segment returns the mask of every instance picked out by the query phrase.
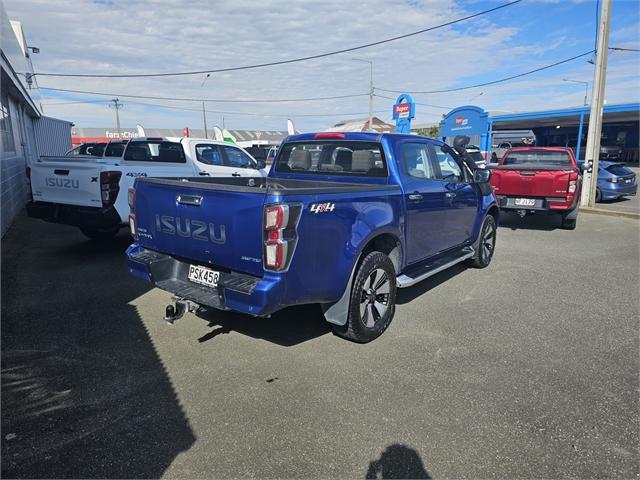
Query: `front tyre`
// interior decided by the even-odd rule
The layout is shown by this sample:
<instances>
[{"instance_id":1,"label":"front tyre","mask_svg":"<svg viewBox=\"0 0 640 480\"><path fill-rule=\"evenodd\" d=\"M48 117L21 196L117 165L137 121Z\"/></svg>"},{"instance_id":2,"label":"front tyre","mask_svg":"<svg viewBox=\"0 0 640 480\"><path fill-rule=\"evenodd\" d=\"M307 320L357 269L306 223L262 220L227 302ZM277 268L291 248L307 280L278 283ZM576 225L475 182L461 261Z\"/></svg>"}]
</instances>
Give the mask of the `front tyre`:
<instances>
[{"instance_id":1,"label":"front tyre","mask_svg":"<svg viewBox=\"0 0 640 480\"><path fill-rule=\"evenodd\" d=\"M80 231L87 237L93 240L100 241L104 241L112 239L119 231L121 227L117 227L109 229L105 229L84 227L80 227Z\"/></svg>"},{"instance_id":2,"label":"front tyre","mask_svg":"<svg viewBox=\"0 0 640 480\"><path fill-rule=\"evenodd\" d=\"M340 336L361 343L367 343L379 337L386 329L393 318L395 312L396 292L396 273L393 264L386 254L379 252L371 252L365 256L358 268L352 287L347 322L344 326L333 325L334 332Z\"/></svg>"},{"instance_id":3,"label":"front tyre","mask_svg":"<svg viewBox=\"0 0 640 480\"><path fill-rule=\"evenodd\" d=\"M486 268L490 263L494 253L497 234L497 227L495 218L491 215L487 215L484 220L480 232L480 236L475 255L469 260L468 264L475 268Z\"/></svg>"}]
</instances>

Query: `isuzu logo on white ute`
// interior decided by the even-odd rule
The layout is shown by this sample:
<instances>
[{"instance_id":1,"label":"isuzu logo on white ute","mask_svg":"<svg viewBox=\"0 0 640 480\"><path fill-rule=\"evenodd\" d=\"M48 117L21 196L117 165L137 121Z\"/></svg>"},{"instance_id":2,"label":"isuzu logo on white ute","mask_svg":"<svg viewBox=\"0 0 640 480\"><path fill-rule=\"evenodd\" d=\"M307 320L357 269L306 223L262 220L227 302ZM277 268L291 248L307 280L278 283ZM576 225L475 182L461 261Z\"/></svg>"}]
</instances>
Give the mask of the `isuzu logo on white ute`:
<instances>
[{"instance_id":1,"label":"isuzu logo on white ute","mask_svg":"<svg viewBox=\"0 0 640 480\"><path fill-rule=\"evenodd\" d=\"M73 189L79 189L79 180L75 179L67 179L47 177L45 179L45 185L49 187L53 187Z\"/></svg>"},{"instance_id":2,"label":"isuzu logo on white ute","mask_svg":"<svg viewBox=\"0 0 640 480\"><path fill-rule=\"evenodd\" d=\"M207 223L203 221L193 220L186 218L176 217L156 214L155 219L156 231L169 235L177 235L185 238L190 237L202 241L210 241L217 244L224 244L226 241L226 233L224 225L218 225L218 232L216 235L216 225L212 223Z\"/></svg>"}]
</instances>

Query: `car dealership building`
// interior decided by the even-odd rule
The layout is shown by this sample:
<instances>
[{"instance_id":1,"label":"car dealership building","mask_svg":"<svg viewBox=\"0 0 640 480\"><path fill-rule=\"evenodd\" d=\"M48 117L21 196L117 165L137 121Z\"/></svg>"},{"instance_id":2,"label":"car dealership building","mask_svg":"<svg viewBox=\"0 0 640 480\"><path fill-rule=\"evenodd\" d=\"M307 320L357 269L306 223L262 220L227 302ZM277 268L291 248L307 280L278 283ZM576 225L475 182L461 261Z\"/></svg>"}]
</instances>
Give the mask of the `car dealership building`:
<instances>
[{"instance_id":1,"label":"car dealership building","mask_svg":"<svg viewBox=\"0 0 640 480\"><path fill-rule=\"evenodd\" d=\"M553 110L515 113L506 113L494 114L476 106L461 106L448 113L440 123L440 135L450 144L456 135L468 135L471 139L470 143L479 147L485 157L490 156L492 151L501 151L499 147L512 145L508 142L509 135L515 139L530 136L536 146L559 146L573 148L577 158L583 159L586 142L590 112L590 107L586 106ZM640 102L604 106L601 142L601 159L605 154L607 159L637 164L639 158Z\"/></svg>"}]
</instances>

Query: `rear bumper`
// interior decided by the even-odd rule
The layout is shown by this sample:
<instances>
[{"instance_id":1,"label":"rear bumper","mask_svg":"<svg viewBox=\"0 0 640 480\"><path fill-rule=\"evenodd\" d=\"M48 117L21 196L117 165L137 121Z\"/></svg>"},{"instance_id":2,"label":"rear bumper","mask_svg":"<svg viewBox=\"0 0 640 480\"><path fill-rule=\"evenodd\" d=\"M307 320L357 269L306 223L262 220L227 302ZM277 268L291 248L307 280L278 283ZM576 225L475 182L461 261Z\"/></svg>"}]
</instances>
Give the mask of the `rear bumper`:
<instances>
[{"instance_id":1,"label":"rear bumper","mask_svg":"<svg viewBox=\"0 0 640 480\"><path fill-rule=\"evenodd\" d=\"M575 209L577 205L577 196L568 199L560 197L556 198L552 197L547 197L545 198L535 197L536 203L534 206L519 206L515 205L515 198L535 198L525 196L520 197L516 196L496 195L498 205L501 210L513 210L540 211L557 212L559 213L569 211Z\"/></svg>"},{"instance_id":2,"label":"rear bumper","mask_svg":"<svg viewBox=\"0 0 640 480\"><path fill-rule=\"evenodd\" d=\"M221 271L217 289L193 283L187 280L187 273L190 265L188 261L179 260L169 255L145 249L134 243L127 249L128 265L129 272L133 275L144 280L151 282L159 288L174 294L181 298L187 299L202 305L222 310L232 310L256 316L267 316L285 307L282 303L285 290L283 277L279 275L266 274L263 278L237 272Z\"/></svg>"},{"instance_id":3,"label":"rear bumper","mask_svg":"<svg viewBox=\"0 0 640 480\"><path fill-rule=\"evenodd\" d=\"M631 196L636 195L637 191L637 184L628 185L617 185L606 182L609 184L607 185L598 185L602 195L602 199L607 200L619 198L623 196Z\"/></svg>"},{"instance_id":4,"label":"rear bumper","mask_svg":"<svg viewBox=\"0 0 640 480\"><path fill-rule=\"evenodd\" d=\"M58 204L43 202L29 202L26 207L27 213L30 217L44 220L49 222L69 225L79 227L89 227L105 229L112 228L122 225L122 221L119 215L113 206L105 208L89 207Z\"/></svg>"}]
</instances>

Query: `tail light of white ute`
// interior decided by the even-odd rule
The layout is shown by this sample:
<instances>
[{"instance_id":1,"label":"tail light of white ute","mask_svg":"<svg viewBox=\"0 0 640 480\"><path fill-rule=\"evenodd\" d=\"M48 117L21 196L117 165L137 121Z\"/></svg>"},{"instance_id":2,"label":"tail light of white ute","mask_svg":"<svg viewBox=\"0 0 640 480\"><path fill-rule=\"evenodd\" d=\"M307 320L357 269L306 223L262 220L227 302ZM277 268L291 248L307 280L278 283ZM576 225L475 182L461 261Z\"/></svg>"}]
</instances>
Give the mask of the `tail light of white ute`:
<instances>
[{"instance_id":1,"label":"tail light of white ute","mask_svg":"<svg viewBox=\"0 0 640 480\"><path fill-rule=\"evenodd\" d=\"M287 269L289 265L298 239L297 232L297 226L302 207L300 204L275 204L265 206L264 212L263 227L264 252L263 263L265 270L274 271L283 271Z\"/></svg>"},{"instance_id":2,"label":"tail light of white ute","mask_svg":"<svg viewBox=\"0 0 640 480\"><path fill-rule=\"evenodd\" d=\"M132 237L137 240L136 216L135 213L135 197L136 193L135 188L128 188L128 204L130 209L129 220L129 224Z\"/></svg>"},{"instance_id":3,"label":"tail light of white ute","mask_svg":"<svg viewBox=\"0 0 640 480\"><path fill-rule=\"evenodd\" d=\"M101 195L103 208L104 207L112 206L116 200L120 189L119 184L122 172L116 171L101 171L100 175Z\"/></svg>"}]
</instances>

